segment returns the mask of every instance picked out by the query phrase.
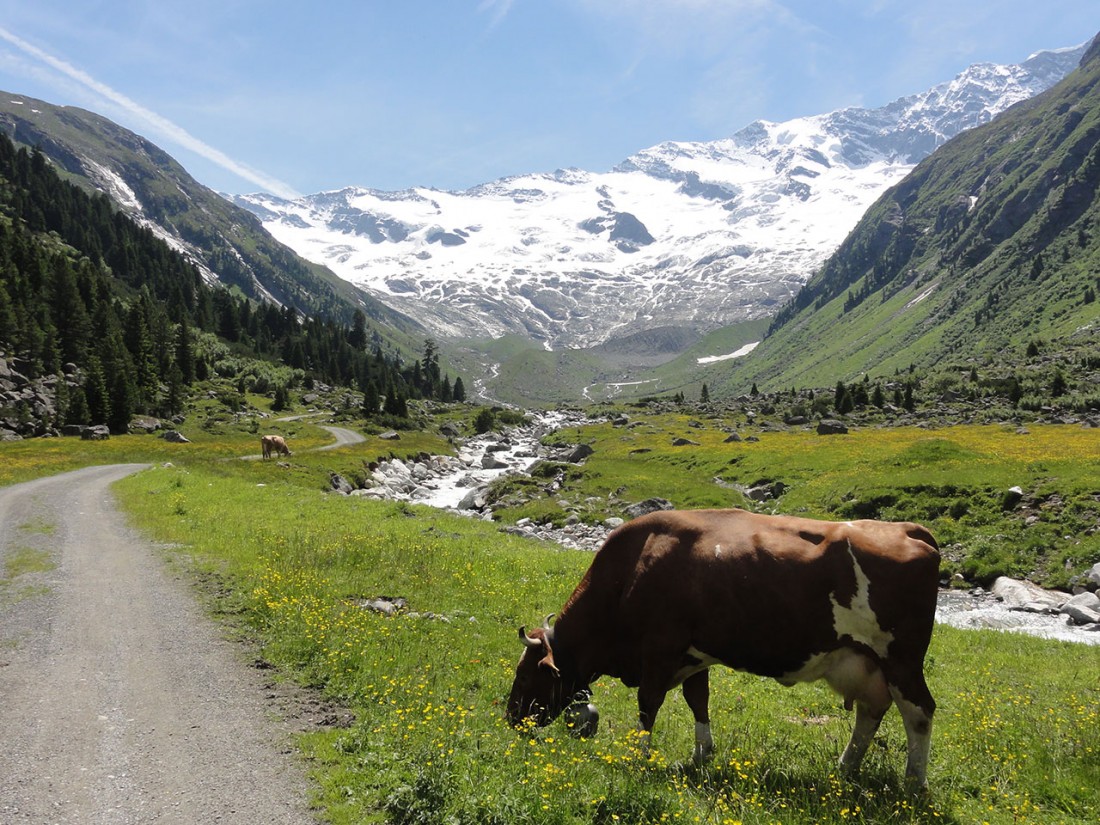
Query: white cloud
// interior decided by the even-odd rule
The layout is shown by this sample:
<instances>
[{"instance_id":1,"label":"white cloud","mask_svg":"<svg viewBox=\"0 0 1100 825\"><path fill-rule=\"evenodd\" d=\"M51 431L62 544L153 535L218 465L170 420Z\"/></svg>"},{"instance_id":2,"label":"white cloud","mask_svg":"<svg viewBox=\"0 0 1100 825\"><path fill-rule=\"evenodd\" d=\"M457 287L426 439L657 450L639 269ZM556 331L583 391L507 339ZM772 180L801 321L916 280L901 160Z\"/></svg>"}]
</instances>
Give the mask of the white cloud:
<instances>
[{"instance_id":1,"label":"white cloud","mask_svg":"<svg viewBox=\"0 0 1100 825\"><path fill-rule=\"evenodd\" d=\"M145 125L154 133L206 159L237 176L281 197L294 198L299 194L290 186L262 172L237 161L192 135L181 127L94 78L78 68L40 49L0 26L0 37L31 57L125 111Z\"/></svg>"}]
</instances>

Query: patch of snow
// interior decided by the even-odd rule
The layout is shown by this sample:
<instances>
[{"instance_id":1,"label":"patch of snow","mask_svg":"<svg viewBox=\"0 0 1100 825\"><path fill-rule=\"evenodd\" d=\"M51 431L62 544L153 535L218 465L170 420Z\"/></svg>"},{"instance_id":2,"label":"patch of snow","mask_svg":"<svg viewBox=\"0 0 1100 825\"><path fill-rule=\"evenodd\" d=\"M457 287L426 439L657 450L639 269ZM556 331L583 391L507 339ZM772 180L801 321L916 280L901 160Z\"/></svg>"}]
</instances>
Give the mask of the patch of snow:
<instances>
[{"instance_id":1,"label":"patch of snow","mask_svg":"<svg viewBox=\"0 0 1100 825\"><path fill-rule=\"evenodd\" d=\"M920 294L905 304L904 309L907 310L922 302L938 288L938 282L929 287Z\"/></svg>"},{"instance_id":2,"label":"patch of snow","mask_svg":"<svg viewBox=\"0 0 1100 825\"><path fill-rule=\"evenodd\" d=\"M701 365L740 358L750 353L761 343L757 341L745 345L733 352L725 355L701 357L697 359L697 363Z\"/></svg>"}]
</instances>

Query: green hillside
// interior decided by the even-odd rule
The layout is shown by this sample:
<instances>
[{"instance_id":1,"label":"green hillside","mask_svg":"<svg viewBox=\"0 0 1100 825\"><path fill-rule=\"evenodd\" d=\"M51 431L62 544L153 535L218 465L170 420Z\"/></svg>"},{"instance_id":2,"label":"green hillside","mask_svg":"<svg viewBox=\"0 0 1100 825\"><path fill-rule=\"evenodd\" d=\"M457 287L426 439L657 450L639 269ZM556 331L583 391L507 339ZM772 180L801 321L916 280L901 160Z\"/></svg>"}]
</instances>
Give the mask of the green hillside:
<instances>
[{"instance_id":1,"label":"green hillside","mask_svg":"<svg viewBox=\"0 0 1100 825\"><path fill-rule=\"evenodd\" d=\"M821 386L867 374L880 378L908 368L961 369L977 363L1008 368L1023 360L1028 347L1038 345L1086 381L1086 371L1100 355L1100 200L1100 44L1093 43L1079 69L1050 91L1013 107L987 125L961 134L921 163L906 179L886 193L870 210L821 270L775 319L759 349L724 374L719 388L726 393L744 392L754 381L762 387Z\"/></svg>"},{"instance_id":2,"label":"green hillside","mask_svg":"<svg viewBox=\"0 0 1100 825\"><path fill-rule=\"evenodd\" d=\"M0 92L0 129L18 145L39 149L63 177L87 190L106 192L132 219L156 225L186 249L188 255L225 285L254 300L266 300L293 307L307 316L321 315L349 324L356 309L362 310L377 333L401 346L419 345L424 333L420 326L322 267L305 260L270 236L256 217L194 180L180 164L153 143L97 114L74 107L57 106L25 96Z\"/></svg>"}]
</instances>

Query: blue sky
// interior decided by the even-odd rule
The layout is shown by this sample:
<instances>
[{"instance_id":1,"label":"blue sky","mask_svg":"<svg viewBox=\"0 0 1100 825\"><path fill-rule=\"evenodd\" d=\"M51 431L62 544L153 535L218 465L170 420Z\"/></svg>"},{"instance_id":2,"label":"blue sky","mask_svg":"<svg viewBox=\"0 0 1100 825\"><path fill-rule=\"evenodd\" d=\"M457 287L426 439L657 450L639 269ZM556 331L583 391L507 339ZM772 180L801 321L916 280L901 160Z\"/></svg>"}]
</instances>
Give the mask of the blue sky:
<instances>
[{"instance_id":1,"label":"blue sky","mask_svg":"<svg viewBox=\"0 0 1100 825\"><path fill-rule=\"evenodd\" d=\"M0 89L98 112L147 137L173 155L199 180L220 191L304 194L352 185L391 190L417 185L459 190L500 177L572 167L604 172L631 154L666 140L702 141L726 137L756 119L779 121L853 105L876 106L947 80L973 62L1019 62L1035 51L1084 43L1100 29L1095 0L511 0L327 0L318 3L242 0L0 0Z\"/></svg>"}]
</instances>

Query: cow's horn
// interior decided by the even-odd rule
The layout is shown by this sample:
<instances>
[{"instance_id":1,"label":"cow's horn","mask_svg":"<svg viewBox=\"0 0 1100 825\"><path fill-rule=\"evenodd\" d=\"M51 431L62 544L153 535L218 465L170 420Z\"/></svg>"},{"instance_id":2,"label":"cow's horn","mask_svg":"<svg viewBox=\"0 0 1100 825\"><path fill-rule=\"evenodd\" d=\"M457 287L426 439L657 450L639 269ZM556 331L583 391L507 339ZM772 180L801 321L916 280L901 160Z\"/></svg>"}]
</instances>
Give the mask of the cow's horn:
<instances>
[{"instance_id":1,"label":"cow's horn","mask_svg":"<svg viewBox=\"0 0 1100 825\"><path fill-rule=\"evenodd\" d=\"M526 633L525 628L521 626L519 629L519 636L521 641L529 648L539 648L542 646L542 642L536 639L529 637Z\"/></svg>"},{"instance_id":2,"label":"cow's horn","mask_svg":"<svg viewBox=\"0 0 1100 825\"><path fill-rule=\"evenodd\" d=\"M551 629L550 626L550 621L554 618L555 614L551 613L546 616L543 623L543 629L547 631Z\"/></svg>"}]
</instances>

